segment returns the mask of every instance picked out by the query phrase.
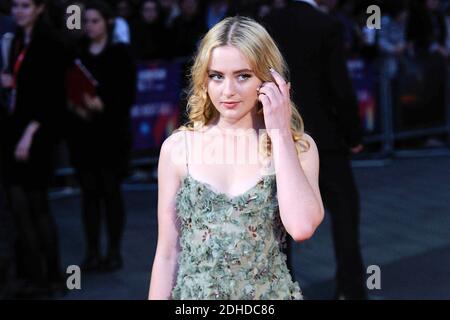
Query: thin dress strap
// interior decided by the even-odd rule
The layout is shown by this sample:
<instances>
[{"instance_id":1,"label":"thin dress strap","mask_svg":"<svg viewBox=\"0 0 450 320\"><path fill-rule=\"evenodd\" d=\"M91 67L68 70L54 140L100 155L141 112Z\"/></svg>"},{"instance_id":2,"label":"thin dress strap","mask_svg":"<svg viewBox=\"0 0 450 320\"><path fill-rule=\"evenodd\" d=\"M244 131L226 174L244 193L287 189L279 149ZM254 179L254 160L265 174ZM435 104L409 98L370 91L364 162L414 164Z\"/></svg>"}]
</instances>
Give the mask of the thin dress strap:
<instances>
[{"instance_id":1,"label":"thin dress strap","mask_svg":"<svg viewBox=\"0 0 450 320\"><path fill-rule=\"evenodd\" d=\"M186 160L186 164L187 174L189 174L189 170L188 161L189 157L188 156L188 146L186 130L184 130L185 142L185 150Z\"/></svg>"}]
</instances>

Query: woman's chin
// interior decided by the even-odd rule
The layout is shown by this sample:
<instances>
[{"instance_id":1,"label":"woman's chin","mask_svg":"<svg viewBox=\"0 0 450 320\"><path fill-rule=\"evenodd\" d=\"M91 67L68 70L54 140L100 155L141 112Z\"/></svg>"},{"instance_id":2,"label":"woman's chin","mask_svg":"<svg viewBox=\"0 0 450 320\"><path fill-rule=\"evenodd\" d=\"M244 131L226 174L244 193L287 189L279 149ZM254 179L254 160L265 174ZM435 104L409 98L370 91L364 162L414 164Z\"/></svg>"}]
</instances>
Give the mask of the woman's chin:
<instances>
[{"instance_id":1,"label":"woman's chin","mask_svg":"<svg viewBox=\"0 0 450 320\"><path fill-rule=\"evenodd\" d=\"M228 109L224 109L226 110L220 110L219 112L222 117L227 118L234 119L238 119L242 118L245 114L241 111L243 110Z\"/></svg>"}]
</instances>

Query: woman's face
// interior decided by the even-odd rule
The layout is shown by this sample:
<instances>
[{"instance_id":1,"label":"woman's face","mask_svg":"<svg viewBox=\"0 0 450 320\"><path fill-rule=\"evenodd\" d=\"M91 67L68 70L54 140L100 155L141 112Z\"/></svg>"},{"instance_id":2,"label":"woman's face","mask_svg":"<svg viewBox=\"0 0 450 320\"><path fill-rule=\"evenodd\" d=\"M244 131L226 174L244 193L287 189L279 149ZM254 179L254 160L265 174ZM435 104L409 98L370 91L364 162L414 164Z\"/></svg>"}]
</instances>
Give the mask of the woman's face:
<instances>
[{"instance_id":1,"label":"woman's face","mask_svg":"<svg viewBox=\"0 0 450 320\"><path fill-rule=\"evenodd\" d=\"M153 1L148 1L144 3L142 7L142 12L141 12L143 20L147 23L151 23L155 22L158 18L157 4Z\"/></svg>"},{"instance_id":2,"label":"woman's face","mask_svg":"<svg viewBox=\"0 0 450 320\"><path fill-rule=\"evenodd\" d=\"M261 84L261 80L256 77L248 61L241 51L234 47L229 45L217 47L212 50L208 70L208 74L207 87L208 95L221 117L229 118L237 120L242 118L255 108L258 102L257 89Z\"/></svg>"},{"instance_id":3,"label":"woman's face","mask_svg":"<svg viewBox=\"0 0 450 320\"><path fill-rule=\"evenodd\" d=\"M92 40L102 39L101 38L107 35L107 23L106 21L97 10L92 9L88 9L85 13L84 20L84 27L86 35Z\"/></svg>"},{"instance_id":4,"label":"woman's face","mask_svg":"<svg viewBox=\"0 0 450 320\"><path fill-rule=\"evenodd\" d=\"M11 11L17 24L18 25L23 28L32 27L44 9L44 5L37 6L32 0L13 0L12 7Z\"/></svg>"},{"instance_id":5,"label":"woman's face","mask_svg":"<svg viewBox=\"0 0 450 320\"><path fill-rule=\"evenodd\" d=\"M165 9L169 9L175 4L174 1L175 0L161 0L160 2L161 6Z\"/></svg>"},{"instance_id":6,"label":"woman's face","mask_svg":"<svg viewBox=\"0 0 450 320\"><path fill-rule=\"evenodd\" d=\"M439 0L427 0L426 3L427 7L431 10L436 10L439 6Z\"/></svg>"},{"instance_id":7,"label":"woman's face","mask_svg":"<svg viewBox=\"0 0 450 320\"><path fill-rule=\"evenodd\" d=\"M131 15L131 9L128 1L120 1L117 5L117 12L118 16L125 18L129 18Z\"/></svg>"},{"instance_id":8,"label":"woman's face","mask_svg":"<svg viewBox=\"0 0 450 320\"><path fill-rule=\"evenodd\" d=\"M196 14L198 7L198 5L197 0L183 0L181 3L181 7L182 13L186 16L192 16Z\"/></svg>"}]
</instances>

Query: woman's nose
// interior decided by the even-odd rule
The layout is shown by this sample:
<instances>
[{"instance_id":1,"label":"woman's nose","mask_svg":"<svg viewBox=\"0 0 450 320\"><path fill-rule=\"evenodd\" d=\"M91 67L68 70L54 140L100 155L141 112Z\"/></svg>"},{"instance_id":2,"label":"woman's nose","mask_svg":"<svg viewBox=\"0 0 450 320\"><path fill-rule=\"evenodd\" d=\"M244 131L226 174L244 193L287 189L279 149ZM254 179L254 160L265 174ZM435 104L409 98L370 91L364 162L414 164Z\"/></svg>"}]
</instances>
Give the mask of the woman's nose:
<instances>
[{"instance_id":1,"label":"woman's nose","mask_svg":"<svg viewBox=\"0 0 450 320\"><path fill-rule=\"evenodd\" d=\"M224 83L223 94L226 96L231 96L235 94L236 92L236 90L235 85L233 80L227 79L229 80L225 80Z\"/></svg>"}]
</instances>

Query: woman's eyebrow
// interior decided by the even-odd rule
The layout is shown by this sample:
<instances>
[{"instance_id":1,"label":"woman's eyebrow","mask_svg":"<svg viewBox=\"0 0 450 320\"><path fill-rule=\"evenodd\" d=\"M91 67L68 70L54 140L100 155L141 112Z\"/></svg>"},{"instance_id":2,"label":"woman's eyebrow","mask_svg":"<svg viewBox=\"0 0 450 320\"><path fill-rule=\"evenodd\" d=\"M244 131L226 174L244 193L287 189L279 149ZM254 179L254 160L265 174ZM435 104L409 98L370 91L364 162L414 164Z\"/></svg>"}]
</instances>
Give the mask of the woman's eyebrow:
<instances>
[{"instance_id":1,"label":"woman's eyebrow","mask_svg":"<svg viewBox=\"0 0 450 320\"><path fill-rule=\"evenodd\" d=\"M242 69L240 70L235 71L232 73L236 74L244 72L254 72L250 69ZM209 69L208 72L219 73L217 74L222 74L224 73L216 70Z\"/></svg>"}]
</instances>

